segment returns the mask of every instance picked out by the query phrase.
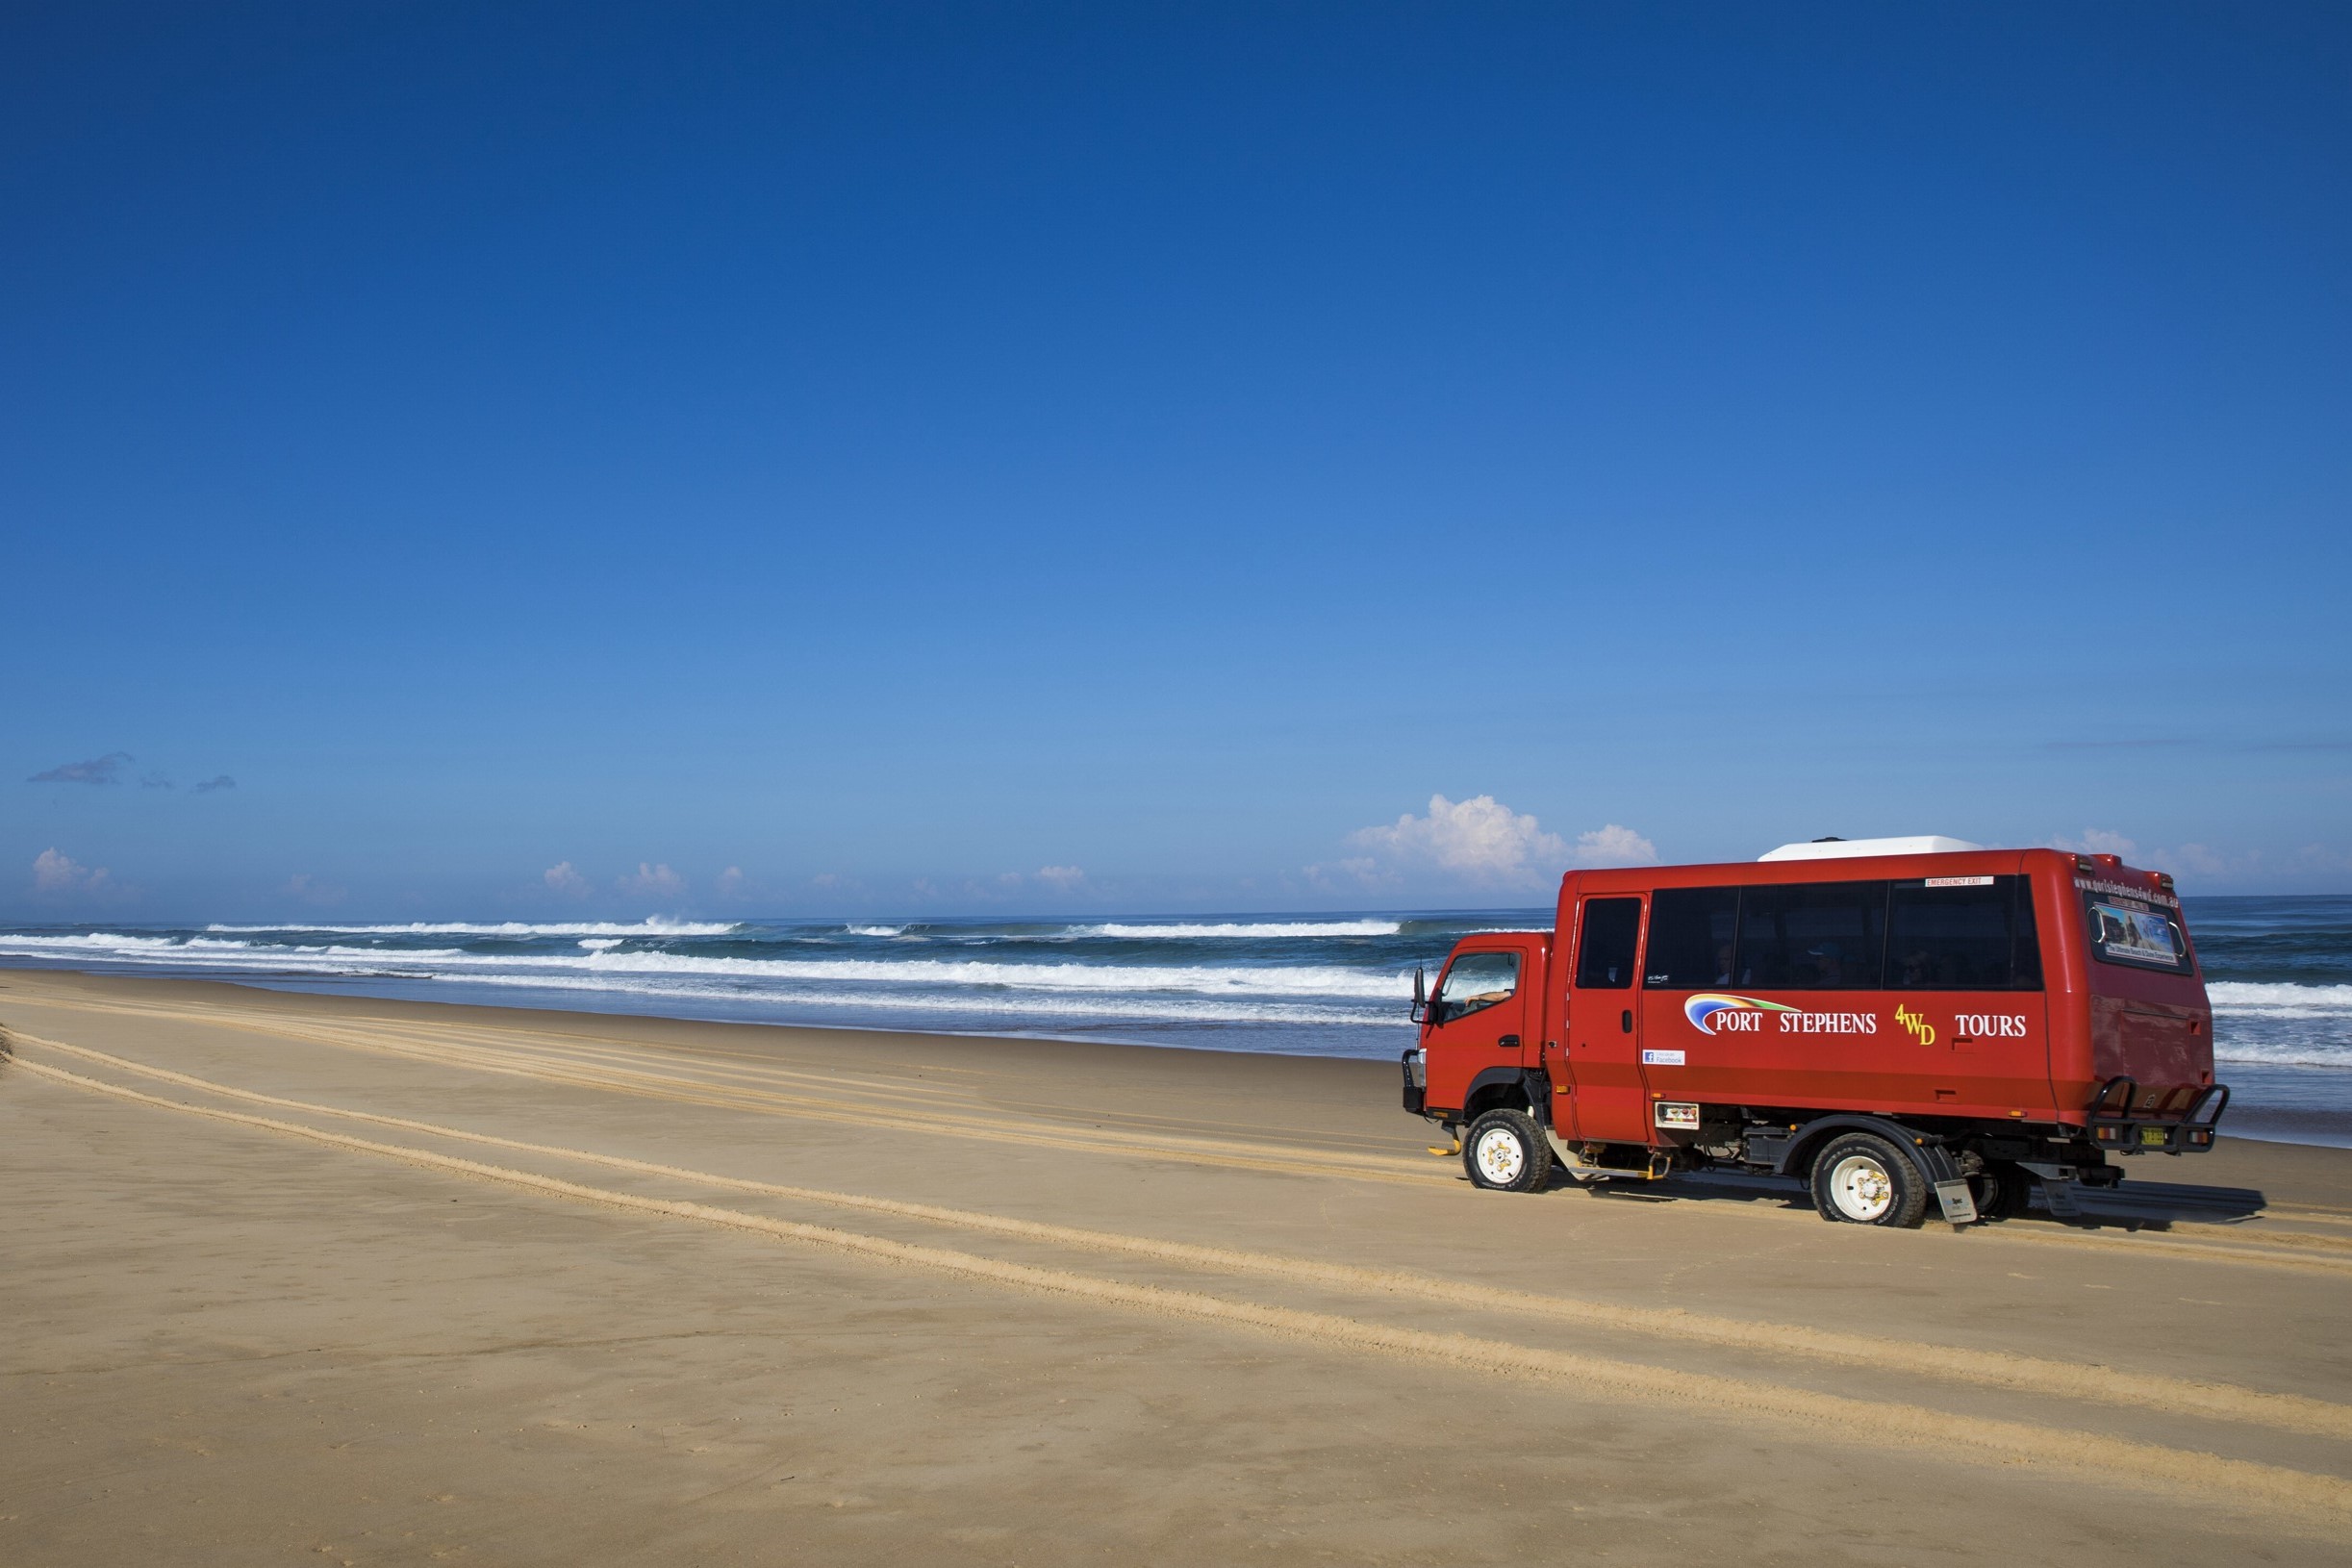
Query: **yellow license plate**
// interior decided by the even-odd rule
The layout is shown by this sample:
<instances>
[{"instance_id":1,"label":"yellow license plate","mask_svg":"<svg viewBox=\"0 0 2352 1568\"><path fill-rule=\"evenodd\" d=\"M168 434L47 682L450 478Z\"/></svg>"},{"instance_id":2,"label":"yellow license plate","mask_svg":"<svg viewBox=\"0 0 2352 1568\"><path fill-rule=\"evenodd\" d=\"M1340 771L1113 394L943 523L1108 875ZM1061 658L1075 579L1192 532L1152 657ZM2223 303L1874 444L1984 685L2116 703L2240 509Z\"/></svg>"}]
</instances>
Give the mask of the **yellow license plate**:
<instances>
[{"instance_id":1,"label":"yellow license plate","mask_svg":"<svg viewBox=\"0 0 2352 1568\"><path fill-rule=\"evenodd\" d=\"M2160 1127L2150 1126L2139 1129L2138 1141L2145 1146L2163 1146L2166 1141L2166 1129Z\"/></svg>"}]
</instances>

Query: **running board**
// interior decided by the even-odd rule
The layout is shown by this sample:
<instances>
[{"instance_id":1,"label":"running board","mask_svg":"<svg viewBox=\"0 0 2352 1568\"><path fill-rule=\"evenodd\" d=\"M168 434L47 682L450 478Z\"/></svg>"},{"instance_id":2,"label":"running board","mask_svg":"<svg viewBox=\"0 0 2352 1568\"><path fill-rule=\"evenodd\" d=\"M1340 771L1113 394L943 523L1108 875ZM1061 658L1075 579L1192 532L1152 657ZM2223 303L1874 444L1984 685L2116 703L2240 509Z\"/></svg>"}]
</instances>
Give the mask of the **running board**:
<instances>
[{"instance_id":1,"label":"running board","mask_svg":"<svg viewBox=\"0 0 2352 1568\"><path fill-rule=\"evenodd\" d=\"M1586 1160L1580 1151L1564 1144L1551 1125L1545 1125L1543 1131L1557 1162L1574 1180L1584 1183L1613 1178L1647 1182L1662 1178L1671 1173L1671 1155L1661 1151L1653 1151L1645 1168L1605 1167Z\"/></svg>"}]
</instances>

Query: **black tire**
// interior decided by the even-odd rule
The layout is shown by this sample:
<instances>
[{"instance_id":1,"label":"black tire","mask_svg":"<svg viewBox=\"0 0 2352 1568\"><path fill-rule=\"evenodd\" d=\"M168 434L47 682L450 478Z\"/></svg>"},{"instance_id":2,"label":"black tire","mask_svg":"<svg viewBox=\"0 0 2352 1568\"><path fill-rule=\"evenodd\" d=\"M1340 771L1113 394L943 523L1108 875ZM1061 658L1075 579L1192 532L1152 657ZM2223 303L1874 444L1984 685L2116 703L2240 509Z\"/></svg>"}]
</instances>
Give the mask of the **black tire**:
<instances>
[{"instance_id":1,"label":"black tire","mask_svg":"<svg viewBox=\"0 0 2352 1568\"><path fill-rule=\"evenodd\" d=\"M2032 1192L2038 1178L2011 1161L1987 1161L1980 1174L1968 1179L1981 1220L1995 1222L2025 1216L2030 1211Z\"/></svg>"},{"instance_id":2,"label":"black tire","mask_svg":"<svg viewBox=\"0 0 2352 1568\"><path fill-rule=\"evenodd\" d=\"M1809 1183L1818 1213L1827 1221L1906 1228L1917 1227L1925 1217L1929 1185L1916 1164L1897 1145L1873 1133L1854 1132L1833 1138L1819 1151L1811 1164Z\"/></svg>"},{"instance_id":3,"label":"black tire","mask_svg":"<svg viewBox=\"0 0 2352 1568\"><path fill-rule=\"evenodd\" d=\"M1464 1133L1462 1142L1464 1167L1473 1184L1492 1190L1525 1192L1541 1190L1548 1182L1554 1162L1549 1143L1528 1113L1513 1109L1495 1109L1480 1115Z\"/></svg>"}]
</instances>

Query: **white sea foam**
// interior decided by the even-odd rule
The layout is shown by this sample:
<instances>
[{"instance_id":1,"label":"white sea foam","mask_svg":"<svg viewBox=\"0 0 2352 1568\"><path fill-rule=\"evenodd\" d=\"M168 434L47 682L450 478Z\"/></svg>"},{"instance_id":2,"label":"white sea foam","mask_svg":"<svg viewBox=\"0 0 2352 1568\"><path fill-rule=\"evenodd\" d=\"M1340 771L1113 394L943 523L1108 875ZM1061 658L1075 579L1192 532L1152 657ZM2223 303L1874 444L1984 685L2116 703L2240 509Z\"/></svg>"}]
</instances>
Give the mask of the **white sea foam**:
<instances>
[{"instance_id":1,"label":"white sea foam","mask_svg":"<svg viewBox=\"0 0 2352 1568\"><path fill-rule=\"evenodd\" d=\"M2214 1054L2218 1062L2296 1067L2352 1068L2352 985L2217 981L2209 983L2208 994L2214 1010Z\"/></svg>"},{"instance_id":2,"label":"white sea foam","mask_svg":"<svg viewBox=\"0 0 2352 1568\"><path fill-rule=\"evenodd\" d=\"M460 960L472 956L456 948L389 949L330 944L315 945L269 944L199 937L161 937L98 932L83 934L0 934L0 956L21 957L78 954L119 961L244 969L325 967L332 970L353 959L378 964L388 960Z\"/></svg>"},{"instance_id":3,"label":"white sea foam","mask_svg":"<svg viewBox=\"0 0 2352 1568\"><path fill-rule=\"evenodd\" d=\"M735 923L682 922L655 918L634 923L593 922L573 923L422 923L343 925L285 923L262 925L211 924L205 928L214 933L374 935L454 935L502 937L562 937L603 936L649 938L729 935L740 929Z\"/></svg>"},{"instance_id":4,"label":"white sea foam","mask_svg":"<svg viewBox=\"0 0 2352 1568\"><path fill-rule=\"evenodd\" d=\"M614 949L519 954L477 953L456 948L407 949L262 944L214 938L176 939L108 933L77 935L0 935L0 955L41 956L68 953L135 964L338 974L393 973L488 980L502 976L700 976L781 987L849 983L880 987L1095 995L1151 993L1238 997L1312 997L1395 999L1407 994L1407 976L1332 966L1054 964L878 958L799 959L747 958Z\"/></svg>"},{"instance_id":5,"label":"white sea foam","mask_svg":"<svg viewBox=\"0 0 2352 1568\"><path fill-rule=\"evenodd\" d=\"M1408 977L1330 966L1204 966L1012 963L929 959L754 959L638 951L615 951L558 963L580 963L609 973L706 974L804 981L863 981L886 984L1096 993L1127 992L1186 992L1232 995L1300 995L1395 999L1409 990ZM503 967L495 956L483 955L477 960Z\"/></svg>"},{"instance_id":6,"label":"white sea foam","mask_svg":"<svg viewBox=\"0 0 2352 1568\"><path fill-rule=\"evenodd\" d=\"M1129 995L1014 995L999 992L800 989L788 994L793 1005L997 1019L1050 1018L1072 1022L1091 1019L1213 1023L1378 1025L1399 1024L1404 1015L1395 1007L1369 1007L1360 1003L1235 999ZM706 999L739 1003L771 999L770 994L703 977L628 977L512 974L464 976L468 983L553 991L611 993L663 999Z\"/></svg>"},{"instance_id":7,"label":"white sea foam","mask_svg":"<svg viewBox=\"0 0 2352 1568\"><path fill-rule=\"evenodd\" d=\"M216 952L286 951L261 943L229 943L200 936L135 936L115 931L90 931L87 933L55 933L33 931L0 935L0 952Z\"/></svg>"},{"instance_id":8,"label":"white sea foam","mask_svg":"<svg viewBox=\"0 0 2352 1568\"><path fill-rule=\"evenodd\" d=\"M1381 920L1361 920L1338 922L1234 923L1115 923L1072 926L1064 935L1075 937L1099 937L1131 939L1187 939L1315 938L1397 935L1402 929L1401 922Z\"/></svg>"},{"instance_id":9,"label":"white sea foam","mask_svg":"<svg viewBox=\"0 0 2352 1568\"><path fill-rule=\"evenodd\" d=\"M862 925L852 924L845 927L847 934L874 937L893 938L904 934L906 927L902 925Z\"/></svg>"},{"instance_id":10,"label":"white sea foam","mask_svg":"<svg viewBox=\"0 0 2352 1568\"><path fill-rule=\"evenodd\" d=\"M2216 981L2208 983L2208 997L2216 1014L2278 1018L2340 1019L2352 1022L2352 984L2310 985L2305 984Z\"/></svg>"}]
</instances>

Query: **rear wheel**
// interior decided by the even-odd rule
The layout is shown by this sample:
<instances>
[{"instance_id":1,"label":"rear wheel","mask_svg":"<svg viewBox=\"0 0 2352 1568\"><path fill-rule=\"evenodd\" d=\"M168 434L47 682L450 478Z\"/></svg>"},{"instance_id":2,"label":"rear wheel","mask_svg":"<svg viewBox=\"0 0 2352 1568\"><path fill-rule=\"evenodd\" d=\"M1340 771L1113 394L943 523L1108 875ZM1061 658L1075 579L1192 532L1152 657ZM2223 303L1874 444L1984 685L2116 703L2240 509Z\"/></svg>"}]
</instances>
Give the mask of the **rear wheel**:
<instances>
[{"instance_id":1,"label":"rear wheel","mask_svg":"<svg viewBox=\"0 0 2352 1568\"><path fill-rule=\"evenodd\" d=\"M1969 1177L1969 1185L1981 1218L1987 1221L2000 1221L2022 1216L2029 1212L2031 1192L2037 1178L2012 1161L1987 1161L1980 1173Z\"/></svg>"},{"instance_id":2,"label":"rear wheel","mask_svg":"<svg viewBox=\"0 0 2352 1568\"><path fill-rule=\"evenodd\" d=\"M1855 1132L1832 1139L1816 1156L1811 1166L1810 1186L1817 1209L1825 1220L1894 1227L1917 1227L1924 1219L1928 1183L1914 1163L1894 1143L1874 1134Z\"/></svg>"},{"instance_id":3,"label":"rear wheel","mask_svg":"<svg viewBox=\"0 0 2352 1568\"><path fill-rule=\"evenodd\" d=\"M1523 1192L1540 1190L1549 1179L1553 1155L1544 1135L1526 1112L1500 1108L1480 1115L1469 1127L1463 1139L1463 1157L1467 1173L1474 1185L1494 1190Z\"/></svg>"}]
</instances>

